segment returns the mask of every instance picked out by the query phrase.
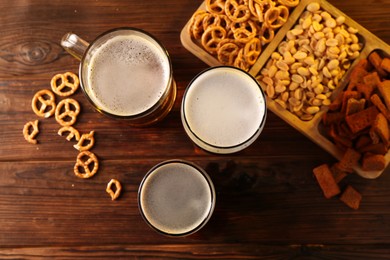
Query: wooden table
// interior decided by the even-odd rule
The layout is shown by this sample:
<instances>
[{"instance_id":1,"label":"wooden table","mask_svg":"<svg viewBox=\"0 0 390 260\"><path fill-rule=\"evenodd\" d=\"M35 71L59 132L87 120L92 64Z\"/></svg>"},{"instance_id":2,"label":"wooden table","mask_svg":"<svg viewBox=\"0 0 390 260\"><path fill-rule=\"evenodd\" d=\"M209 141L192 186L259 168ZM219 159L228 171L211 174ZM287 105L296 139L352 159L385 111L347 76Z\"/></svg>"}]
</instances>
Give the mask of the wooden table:
<instances>
[{"instance_id":1,"label":"wooden table","mask_svg":"<svg viewBox=\"0 0 390 260\"><path fill-rule=\"evenodd\" d=\"M185 134L180 119L179 107L184 90L191 79L208 66L188 52L180 43L179 34L185 23L200 4L201 0L133 1L86 0L82 1L6 0L0 2L0 259L86 258L91 257L113 259L117 258L152 259L156 258L203 259L255 258L282 259L390 259L390 169L386 170L379 179L369 180L353 175L346 180L364 195L361 208L355 212L336 199L325 199L312 175L312 169L323 163L335 163L335 159L273 114L269 112L266 125L259 139L245 151L231 155L213 155L196 148ZM64 138L57 135L58 125L53 118L42 120L38 146L27 143L21 134L25 122L38 118L31 110L31 99L36 91L49 87L51 77L57 73L78 70L78 62L58 45L62 36L71 30L89 41L105 30L120 26L133 26L149 31L163 42L172 56L175 79L178 84L178 96L172 112L160 124L147 128L134 128L121 121L115 121L94 111L80 90L74 97L81 103L82 111L76 126L82 132L95 131L96 143L93 151L100 159L99 173L91 179L78 179L72 171L78 152ZM213 180L217 191L216 209L209 223L199 233L183 238L169 238L156 233L145 224L139 213L137 203L137 189L144 175L155 163L174 158L190 160L205 168ZM329 0L338 8L389 44L390 40L390 1L363 0L347 1ZM118 178L125 188L119 200L113 202L105 191L106 185L111 178Z\"/></svg>"}]
</instances>

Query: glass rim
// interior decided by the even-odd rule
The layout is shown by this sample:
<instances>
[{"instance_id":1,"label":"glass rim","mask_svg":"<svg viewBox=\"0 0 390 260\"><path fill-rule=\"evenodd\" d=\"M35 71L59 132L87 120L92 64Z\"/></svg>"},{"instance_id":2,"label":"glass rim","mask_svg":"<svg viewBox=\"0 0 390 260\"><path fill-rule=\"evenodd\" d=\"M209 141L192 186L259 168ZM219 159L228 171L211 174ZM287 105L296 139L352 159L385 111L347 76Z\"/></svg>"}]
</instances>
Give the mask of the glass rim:
<instances>
[{"instance_id":1,"label":"glass rim","mask_svg":"<svg viewBox=\"0 0 390 260\"><path fill-rule=\"evenodd\" d=\"M138 207L141 215L144 221L154 230L158 233L171 237L182 237L190 235L198 231L208 222L212 215L214 211L216 202L216 194L214 185L210 177L205 170L196 164L192 162L186 160L178 159L171 159L169 160L163 161L155 165L146 173L141 182L138 189L137 199L138 203ZM207 215L202 221L199 225L192 229L183 233L169 233L161 230L153 225L147 218L144 213L141 201L141 195L143 187L145 183L148 178L152 174L159 168L165 165L174 163L185 164L195 169L199 173L203 176L207 183L210 190L211 198L211 205Z\"/></svg>"},{"instance_id":2,"label":"glass rim","mask_svg":"<svg viewBox=\"0 0 390 260\"><path fill-rule=\"evenodd\" d=\"M150 33L142 29L134 27L118 27L106 31L100 34L90 43L84 53L80 61L79 70L80 86L88 100L93 106L96 110L103 114L113 118L121 119L134 120L138 119L143 118L151 114L159 108L161 104L161 100L165 100L170 94L170 93L174 87L173 84L173 72L172 61L170 56L166 48L163 43ZM147 36L159 46L161 50L166 56L168 60L169 68L169 76L168 81L163 93L156 103L152 106L144 111L140 113L132 115L119 115L111 113L105 110L96 104L90 96L84 85L83 69L86 57L94 46L98 41L98 40L107 35L119 31L134 31Z\"/></svg>"},{"instance_id":3,"label":"glass rim","mask_svg":"<svg viewBox=\"0 0 390 260\"><path fill-rule=\"evenodd\" d=\"M238 149L239 152L242 145L248 144L248 146L255 141L262 131L264 127L267 115L267 103L266 96L258 81L249 73L239 68L233 66L225 65L221 65L219 66L215 66L207 68L197 74L189 83L183 95L181 107L182 119L185 130L190 132L193 137L203 144L209 147L226 151L229 150L233 150ZM252 79L260 89L260 92L264 101L264 115L256 131L248 138L244 141L238 144L229 146L220 146L208 143L198 136L191 128L188 122L187 117L185 111L185 105L186 97L188 92L195 80L196 80L202 75L211 70L220 69L223 68L227 68L237 70L244 73ZM225 153L230 153L229 151Z\"/></svg>"}]
</instances>

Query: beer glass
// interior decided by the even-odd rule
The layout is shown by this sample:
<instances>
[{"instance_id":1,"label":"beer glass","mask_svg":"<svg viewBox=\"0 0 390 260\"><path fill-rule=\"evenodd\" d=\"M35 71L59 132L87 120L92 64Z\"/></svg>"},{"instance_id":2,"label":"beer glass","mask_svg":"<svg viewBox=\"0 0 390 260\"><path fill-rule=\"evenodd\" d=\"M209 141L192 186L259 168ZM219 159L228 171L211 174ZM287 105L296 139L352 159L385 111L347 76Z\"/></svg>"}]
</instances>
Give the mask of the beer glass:
<instances>
[{"instance_id":1,"label":"beer glass","mask_svg":"<svg viewBox=\"0 0 390 260\"><path fill-rule=\"evenodd\" d=\"M163 119L169 112L173 106L176 96L176 85L172 75L172 68L170 56L165 48L158 40L148 33L140 29L127 27L113 29L101 34L90 44L85 41L75 34L68 33L62 37L61 46L80 61L79 74L81 87L86 96L96 110L106 115L116 118L127 119L131 125L140 126L150 125Z\"/></svg>"},{"instance_id":2,"label":"beer glass","mask_svg":"<svg viewBox=\"0 0 390 260\"><path fill-rule=\"evenodd\" d=\"M265 124L267 112L265 95L257 81L248 73L238 68L227 66L220 66L207 69L200 73L191 81L184 94L181 106L181 117L183 126L185 131L191 140L198 146L209 152L220 154L227 154L240 151L246 148L256 140L262 131Z\"/></svg>"},{"instance_id":3,"label":"beer glass","mask_svg":"<svg viewBox=\"0 0 390 260\"><path fill-rule=\"evenodd\" d=\"M159 233L169 236L186 236L194 233L202 228L209 220L213 212L215 205L216 193L212 181L205 171L194 163L188 161L175 159L162 162L153 167L145 176L140 185L138 193L138 202L140 213L147 224Z\"/></svg>"}]
</instances>

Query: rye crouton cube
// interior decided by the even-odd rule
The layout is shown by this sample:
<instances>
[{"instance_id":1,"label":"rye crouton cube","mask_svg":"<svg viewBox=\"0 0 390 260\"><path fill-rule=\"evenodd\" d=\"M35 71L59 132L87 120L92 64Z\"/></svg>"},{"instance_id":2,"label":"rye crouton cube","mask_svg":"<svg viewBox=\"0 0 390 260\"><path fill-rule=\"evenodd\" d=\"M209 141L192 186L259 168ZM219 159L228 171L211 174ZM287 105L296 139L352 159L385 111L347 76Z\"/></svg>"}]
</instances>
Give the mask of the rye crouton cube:
<instances>
[{"instance_id":1,"label":"rye crouton cube","mask_svg":"<svg viewBox=\"0 0 390 260\"><path fill-rule=\"evenodd\" d=\"M388 147L389 145L390 134L388 122L384 115L381 113L379 113L376 118L371 128L370 133L371 136L374 135L378 136L383 143ZM374 145L375 144L380 142L374 142L374 138L373 141Z\"/></svg>"},{"instance_id":2,"label":"rye crouton cube","mask_svg":"<svg viewBox=\"0 0 390 260\"><path fill-rule=\"evenodd\" d=\"M346 116L346 118L345 119L349 127L353 134L355 134L363 130L368 127L370 127L375 120L379 112L375 106L371 106L371 107L354 114Z\"/></svg>"},{"instance_id":3,"label":"rye crouton cube","mask_svg":"<svg viewBox=\"0 0 390 260\"><path fill-rule=\"evenodd\" d=\"M386 165L386 163L384 155L376 154L371 154L367 153L363 156L362 163L362 169L365 171L381 171L385 169Z\"/></svg>"},{"instance_id":4,"label":"rye crouton cube","mask_svg":"<svg viewBox=\"0 0 390 260\"><path fill-rule=\"evenodd\" d=\"M390 59L388 58L384 58L381 63L381 65L380 65L382 69L389 73L390 73Z\"/></svg>"},{"instance_id":5,"label":"rye crouton cube","mask_svg":"<svg viewBox=\"0 0 390 260\"><path fill-rule=\"evenodd\" d=\"M374 67L377 72L378 72L381 77L385 77L386 75L386 70L385 72L381 66L382 62L382 59L378 53L374 51L368 57L368 58L370 62Z\"/></svg>"},{"instance_id":6,"label":"rye crouton cube","mask_svg":"<svg viewBox=\"0 0 390 260\"><path fill-rule=\"evenodd\" d=\"M379 83L378 86L377 86L384 100L388 110L389 108L390 110L390 80L386 80L384 81Z\"/></svg>"},{"instance_id":7,"label":"rye crouton cube","mask_svg":"<svg viewBox=\"0 0 390 260\"><path fill-rule=\"evenodd\" d=\"M343 192L340 197L340 200L344 203L349 207L356 210L359 208L362 199L362 195L356 190L351 186L349 184L346 189Z\"/></svg>"},{"instance_id":8,"label":"rye crouton cube","mask_svg":"<svg viewBox=\"0 0 390 260\"><path fill-rule=\"evenodd\" d=\"M377 108L386 118L389 122L390 120L390 112L386 107L384 103L382 101L380 97L376 94L373 94L370 99L371 101Z\"/></svg>"},{"instance_id":9,"label":"rye crouton cube","mask_svg":"<svg viewBox=\"0 0 390 260\"><path fill-rule=\"evenodd\" d=\"M313 169L313 172L316 179L322 191L323 191L324 197L328 199L333 197L339 194L340 193L340 189L334 178L332 173L328 165L327 164L323 164Z\"/></svg>"},{"instance_id":10,"label":"rye crouton cube","mask_svg":"<svg viewBox=\"0 0 390 260\"><path fill-rule=\"evenodd\" d=\"M353 149L349 148L348 148L344 154L342 158L339 163L339 167L344 171L349 173L353 173L353 166L357 165L360 158L361 158L361 154Z\"/></svg>"}]
</instances>

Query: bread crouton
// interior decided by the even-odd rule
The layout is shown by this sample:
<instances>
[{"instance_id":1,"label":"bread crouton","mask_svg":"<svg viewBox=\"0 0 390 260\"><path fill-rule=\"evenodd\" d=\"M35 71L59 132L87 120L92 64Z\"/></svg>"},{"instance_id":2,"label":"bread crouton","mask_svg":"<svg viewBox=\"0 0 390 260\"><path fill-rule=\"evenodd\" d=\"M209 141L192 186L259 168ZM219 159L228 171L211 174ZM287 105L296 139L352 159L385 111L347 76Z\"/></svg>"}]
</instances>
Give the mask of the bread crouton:
<instances>
[{"instance_id":1,"label":"bread crouton","mask_svg":"<svg viewBox=\"0 0 390 260\"><path fill-rule=\"evenodd\" d=\"M327 198L328 199L337 195L341 192L340 191L338 184L337 184L329 167L327 164L323 164L313 169L313 172L316 179L326 199Z\"/></svg>"},{"instance_id":2,"label":"bread crouton","mask_svg":"<svg viewBox=\"0 0 390 260\"><path fill-rule=\"evenodd\" d=\"M362 162L362 169L366 171L379 171L384 170L386 166L386 162L384 157L383 155L366 153L363 157Z\"/></svg>"},{"instance_id":3,"label":"bread crouton","mask_svg":"<svg viewBox=\"0 0 390 260\"><path fill-rule=\"evenodd\" d=\"M386 72L382 69L381 65L382 61L382 59L378 53L374 51L368 57L368 58L370 62L375 68L375 69L381 77L385 77L386 76Z\"/></svg>"},{"instance_id":4,"label":"bread crouton","mask_svg":"<svg viewBox=\"0 0 390 260\"><path fill-rule=\"evenodd\" d=\"M340 163L336 163L331 166L331 171L333 175L335 181L338 183L348 175L348 173L344 171L340 168Z\"/></svg>"},{"instance_id":5,"label":"bread crouton","mask_svg":"<svg viewBox=\"0 0 390 260\"><path fill-rule=\"evenodd\" d=\"M380 67L388 73L390 73L390 59L388 58L384 58L381 63Z\"/></svg>"},{"instance_id":6,"label":"bread crouton","mask_svg":"<svg viewBox=\"0 0 390 260\"><path fill-rule=\"evenodd\" d=\"M361 158L361 154L355 150L351 148L348 148L344 154L342 158L339 162L339 168L344 171L350 173L354 172L353 167L358 164L359 159Z\"/></svg>"},{"instance_id":7,"label":"bread crouton","mask_svg":"<svg viewBox=\"0 0 390 260\"><path fill-rule=\"evenodd\" d=\"M375 143L373 138L373 142L374 144L379 143L380 140L384 143L384 145L388 147L389 145L389 140L390 136L389 127L387 120L383 114L381 113L379 113L376 118L370 130L370 135L372 139L374 135L376 135L381 139Z\"/></svg>"},{"instance_id":8,"label":"bread crouton","mask_svg":"<svg viewBox=\"0 0 390 260\"><path fill-rule=\"evenodd\" d=\"M361 111L364 110L366 102L366 101L367 100L363 99L358 100L354 98L350 98L349 100L348 98L346 109L346 115L350 115Z\"/></svg>"},{"instance_id":9,"label":"bread crouton","mask_svg":"<svg viewBox=\"0 0 390 260\"><path fill-rule=\"evenodd\" d=\"M386 80L378 84L378 88L383 98L388 109L390 110L390 80Z\"/></svg>"},{"instance_id":10,"label":"bread crouton","mask_svg":"<svg viewBox=\"0 0 390 260\"><path fill-rule=\"evenodd\" d=\"M376 94L373 94L370 99L371 101L377 108L386 118L390 123L390 112L386 107L384 103L382 101L380 97Z\"/></svg>"},{"instance_id":11,"label":"bread crouton","mask_svg":"<svg viewBox=\"0 0 390 260\"><path fill-rule=\"evenodd\" d=\"M359 208L362 199L362 195L356 190L351 186L349 184L346 189L343 192L340 197L340 200L346 204L349 207L356 210Z\"/></svg>"},{"instance_id":12,"label":"bread crouton","mask_svg":"<svg viewBox=\"0 0 390 260\"><path fill-rule=\"evenodd\" d=\"M345 119L349 127L353 134L357 133L368 127L372 125L372 124L375 120L376 117L379 112L375 106L371 106L371 107L354 114L346 116L346 118Z\"/></svg>"}]
</instances>

